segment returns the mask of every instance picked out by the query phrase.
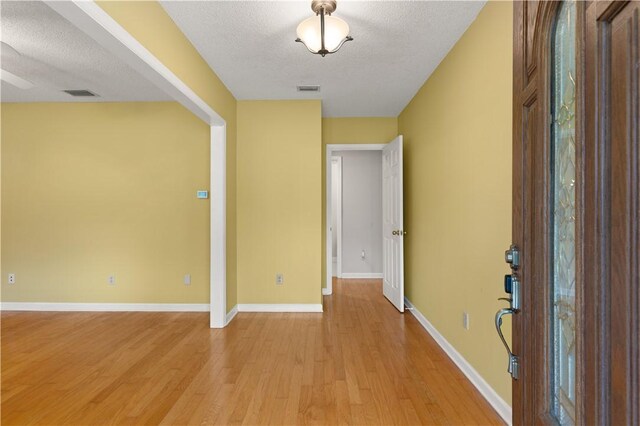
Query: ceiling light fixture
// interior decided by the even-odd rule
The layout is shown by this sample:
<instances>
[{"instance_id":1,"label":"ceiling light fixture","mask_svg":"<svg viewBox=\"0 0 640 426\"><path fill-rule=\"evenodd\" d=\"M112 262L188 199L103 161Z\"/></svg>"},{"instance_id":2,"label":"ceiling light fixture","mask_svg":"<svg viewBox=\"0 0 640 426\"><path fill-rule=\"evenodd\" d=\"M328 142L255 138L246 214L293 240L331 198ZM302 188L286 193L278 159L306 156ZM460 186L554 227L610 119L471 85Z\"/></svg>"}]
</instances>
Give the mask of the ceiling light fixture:
<instances>
[{"instance_id":1,"label":"ceiling light fixture","mask_svg":"<svg viewBox=\"0 0 640 426\"><path fill-rule=\"evenodd\" d=\"M312 0L311 7L316 16L307 19L301 22L297 28L297 34L298 38L294 41L303 43L311 53L323 56L337 52L345 42L354 40L349 34L349 26L344 20L330 15L336 10L337 5L335 0Z\"/></svg>"}]
</instances>

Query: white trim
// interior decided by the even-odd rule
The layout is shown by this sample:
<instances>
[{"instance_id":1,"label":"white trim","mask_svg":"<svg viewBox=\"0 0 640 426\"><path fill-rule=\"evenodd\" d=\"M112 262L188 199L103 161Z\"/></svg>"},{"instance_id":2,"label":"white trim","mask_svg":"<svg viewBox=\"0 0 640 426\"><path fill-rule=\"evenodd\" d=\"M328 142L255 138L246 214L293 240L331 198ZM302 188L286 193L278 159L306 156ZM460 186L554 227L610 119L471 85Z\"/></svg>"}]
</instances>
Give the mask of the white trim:
<instances>
[{"instance_id":1,"label":"white trim","mask_svg":"<svg viewBox=\"0 0 640 426\"><path fill-rule=\"evenodd\" d=\"M229 324L237 314L238 312L238 305L235 305L226 315L226 317L225 326Z\"/></svg>"},{"instance_id":2,"label":"white trim","mask_svg":"<svg viewBox=\"0 0 640 426\"><path fill-rule=\"evenodd\" d=\"M404 299L406 307L438 344L487 401L497 412L500 416L508 425L512 425L512 409L482 377L472 366L445 338L407 298Z\"/></svg>"},{"instance_id":3,"label":"white trim","mask_svg":"<svg viewBox=\"0 0 640 426\"><path fill-rule=\"evenodd\" d=\"M326 251L326 264L325 268L326 272L326 282L325 286L322 290L322 295L332 295L332 285L333 275L332 271L333 267L332 260L333 253L332 252L332 236L331 225L330 227L332 213L331 186L332 167L331 154L331 149L329 145L327 145L326 150L325 178L326 184L325 183L326 208L325 219L326 241L325 247Z\"/></svg>"},{"instance_id":4,"label":"white trim","mask_svg":"<svg viewBox=\"0 0 640 426\"><path fill-rule=\"evenodd\" d=\"M25 302L2 302L0 305L0 310L5 311L45 311L68 312L84 311L91 312L208 312L210 308L208 304L180 304L158 303L71 303Z\"/></svg>"},{"instance_id":5,"label":"white trim","mask_svg":"<svg viewBox=\"0 0 640 426\"><path fill-rule=\"evenodd\" d=\"M210 126L210 190L211 194L210 203L210 301L211 309L210 328L224 328L227 324L226 315L227 311L226 302L226 126Z\"/></svg>"},{"instance_id":6,"label":"white trim","mask_svg":"<svg viewBox=\"0 0 640 426\"><path fill-rule=\"evenodd\" d=\"M388 144L327 144L327 151L382 151Z\"/></svg>"},{"instance_id":7,"label":"white trim","mask_svg":"<svg viewBox=\"0 0 640 426\"><path fill-rule=\"evenodd\" d=\"M383 277L383 273L342 273L342 279L382 279Z\"/></svg>"},{"instance_id":8,"label":"white trim","mask_svg":"<svg viewBox=\"0 0 640 426\"><path fill-rule=\"evenodd\" d=\"M337 179L339 180L340 184L337 191L337 213L336 224L330 224L336 227L336 246L337 252L334 258L336 261L336 267L335 276L338 278L342 278L342 209L342 157L332 157L332 167L334 160L337 164ZM333 278L333 260L332 265L331 275ZM333 190L333 181L331 185L331 190ZM332 179L333 177L333 169L332 171ZM332 195L330 199L333 199Z\"/></svg>"},{"instance_id":9,"label":"white trim","mask_svg":"<svg viewBox=\"0 0 640 426\"><path fill-rule=\"evenodd\" d=\"M211 236L210 259L210 287L211 307L210 325L217 328L225 326L226 322L226 138L226 121L186 84L97 4L93 1L74 0L66 1L44 0L47 5L147 79L184 106L198 117L211 126L210 203Z\"/></svg>"},{"instance_id":10,"label":"white trim","mask_svg":"<svg viewBox=\"0 0 640 426\"><path fill-rule=\"evenodd\" d=\"M20 89L24 90L28 90L34 87L33 83L18 76L4 69L0 69L0 80L8 83Z\"/></svg>"},{"instance_id":11,"label":"white trim","mask_svg":"<svg viewBox=\"0 0 640 426\"><path fill-rule=\"evenodd\" d=\"M326 239L326 285L323 289L323 294L328 295L332 294L332 237L330 228L331 216L331 159L333 151L382 151L387 144L327 144L326 149L325 174L325 183L326 215L325 219Z\"/></svg>"},{"instance_id":12,"label":"white trim","mask_svg":"<svg viewBox=\"0 0 640 426\"><path fill-rule=\"evenodd\" d=\"M45 0L46 4L109 51L115 55L174 99L179 102L209 125L221 126L225 125L225 120L219 115L186 84L96 3L92 1L81 0L67 1Z\"/></svg>"},{"instance_id":13,"label":"white trim","mask_svg":"<svg viewBox=\"0 0 640 426\"><path fill-rule=\"evenodd\" d=\"M323 312L322 304L238 304L237 307L239 312L287 312L291 313L300 312L316 312L320 313Z\"/></svg>"}]
</instances>

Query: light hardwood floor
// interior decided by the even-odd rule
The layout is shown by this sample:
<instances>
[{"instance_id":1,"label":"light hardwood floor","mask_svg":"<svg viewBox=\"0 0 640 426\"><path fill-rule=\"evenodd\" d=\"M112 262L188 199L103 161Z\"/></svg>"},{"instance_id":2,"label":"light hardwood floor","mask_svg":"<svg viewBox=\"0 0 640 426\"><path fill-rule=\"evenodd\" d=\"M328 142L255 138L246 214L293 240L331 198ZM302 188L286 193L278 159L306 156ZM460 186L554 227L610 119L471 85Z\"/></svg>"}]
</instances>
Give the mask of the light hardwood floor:
<instances>
[{"instance_id":1,"label":"light hardwood floor","mask_svg":"<svg viewBox=\"0 0 640 426\"><path fill-rule=\"evenodd\" d=\"M351 280L334 284L335 294L324 298L324 314L260 314L240 313L225 330L208 329L208 313L2 313L1 424L252 424L501 424L499 417L442 351L410 313L400 314L382 295L380 281Z\"/></svg>"}]
</instances>

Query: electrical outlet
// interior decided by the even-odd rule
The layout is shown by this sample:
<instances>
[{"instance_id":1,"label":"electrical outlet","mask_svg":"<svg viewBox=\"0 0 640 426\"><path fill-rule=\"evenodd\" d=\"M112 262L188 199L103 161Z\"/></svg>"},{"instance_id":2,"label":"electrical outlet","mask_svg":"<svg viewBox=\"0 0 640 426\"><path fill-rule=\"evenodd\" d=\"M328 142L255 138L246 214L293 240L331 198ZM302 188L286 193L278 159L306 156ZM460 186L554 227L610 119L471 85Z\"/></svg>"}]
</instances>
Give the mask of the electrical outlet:
<instances>
[{"instance_id":1,"label":"electrical outlet","mask_svg":"<svg viewBox=\"0 0 640 426\"><path fill-rule=\"evenodd\" d=\"M116 275L110 275L108 278L107 283L108 281L108 285L113 286L114 286L116 281L115 276Z\"/></svg>"},{"instance_id":2,"label":"electrical outlet","mask_svg":"<svg viewBox=\"0 0 640 426\"><path fill-rule=\"evenodd\" d=\"M191 283L191 276L190 274L186 274L185 276L184 274L184 279L183 281L185 286L189 286Z\"/></svg>"},{"instance_id":3,"label":"electrical outlet","mask_svg":"<svg viewBox=\"0 0 640 426\"><path fill-rule=\"evenodd\" d=\"M463 312L463 326L465 330L469 330L470 328L470 316L467 312Z\"/></svg>"},{"instance_id":4,"label":"electrical outlet","mask_svg":"<svg viewBox=\"0 0 640 426\"><path fill-rule=\"evenodd\" d=\"M277 273L276 276L276 285L283 285L284 281L284 278L282 273Z\"/></svg>"},{"instance_id":5,"label":"electrical outlet","mask_svg":"<svg viewBox=\"0 0 640 426\"><path fill-rule=\"evenodd\" d=\"M16 275L14 273L10 273L9 275L8 273L8 284L15 284L16 282Z\"/></svg>"}]
</instances>

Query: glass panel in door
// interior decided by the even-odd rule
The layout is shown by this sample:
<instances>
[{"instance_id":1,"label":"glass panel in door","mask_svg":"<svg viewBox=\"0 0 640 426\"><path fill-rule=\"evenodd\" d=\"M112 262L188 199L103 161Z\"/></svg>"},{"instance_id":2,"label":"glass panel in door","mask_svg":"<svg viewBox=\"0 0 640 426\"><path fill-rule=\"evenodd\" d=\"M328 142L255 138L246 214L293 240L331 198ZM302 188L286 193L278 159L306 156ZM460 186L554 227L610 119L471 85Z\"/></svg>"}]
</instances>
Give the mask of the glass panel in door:
<instances>
[{"instance_id":1,"label":"glass panel in door","mask_svg":"<svg viewBox=\"0 0 640 426\"><path fill-rule=\"evenodd\" d=\"M563 1L558 10L551 43L552 67L551 71L552 91L551 95L552 109L551 149L552 219L552 288L551 355L552 413L560 425L575 425L575 401L576 352L575 311L576 307L575 286L575 253L575 184L576 174L575 170L576 156L575 152L576 48L576 1Z\"/></svg>"}]
</instances>

